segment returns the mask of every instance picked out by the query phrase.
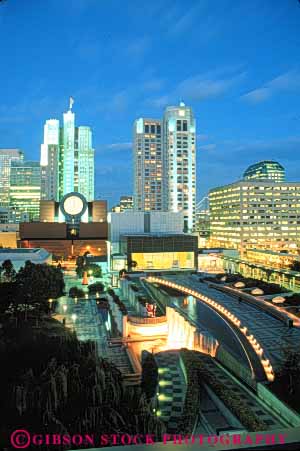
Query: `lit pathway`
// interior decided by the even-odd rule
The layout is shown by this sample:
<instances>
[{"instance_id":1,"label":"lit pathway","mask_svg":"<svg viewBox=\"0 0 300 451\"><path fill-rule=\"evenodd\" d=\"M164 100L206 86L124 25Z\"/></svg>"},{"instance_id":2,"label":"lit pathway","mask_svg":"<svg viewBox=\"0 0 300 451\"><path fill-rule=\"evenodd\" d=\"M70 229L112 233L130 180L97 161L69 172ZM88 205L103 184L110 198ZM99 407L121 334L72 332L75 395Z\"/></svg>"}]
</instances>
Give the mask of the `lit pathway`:
<instances>
[{"instance_id":1,"label":"lit pathway","mask_svg":"<svg viewBox=\"0 0 300 451\"><path fill-rule=\"evenodd\" d=\"M158 411L159 417L163 420L166 425L167 431L169 433L177 433L178 429L177 425L182 413L185 400L186 390L186 385L183 373L179 364L179 351L167 351L165 352L161 352L154 355L156 361L158 365L159 380Z\"/></svg>"},{"instance_id":2,"label":"lit pathway","mask_svg":"<svg viewBox=\"0 0 300 451\"><path fill-rule=\"evenodd\" d=\"M77 338L81 341L85 341L90 340L96 342L99 356L103 357L107 357L107 341L105 325L96 303L96 299L81 299L77 300L67 297L59 298L59 302L57 312L63 318L65 318L66 326L72 329L76 332Z\"/></svg>"}]
</instances>

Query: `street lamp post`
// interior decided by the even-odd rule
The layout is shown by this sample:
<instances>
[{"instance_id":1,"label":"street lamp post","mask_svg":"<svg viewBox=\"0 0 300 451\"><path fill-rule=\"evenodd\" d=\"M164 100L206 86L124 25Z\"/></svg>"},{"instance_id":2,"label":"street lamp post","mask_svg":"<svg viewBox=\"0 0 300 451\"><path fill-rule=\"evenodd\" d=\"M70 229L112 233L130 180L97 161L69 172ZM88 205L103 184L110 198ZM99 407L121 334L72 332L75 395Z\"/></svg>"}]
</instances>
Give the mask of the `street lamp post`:
<instances>
[{"instance_id":1,"label":"street lamp post","mask_svg":"<svg viewBox=\"0 0 300 451\"><path fill-rule=\"evenodd\" d=\"M77 316L75 313L71 315L71 318L73 322L73 331L75 331L75 324L77 317Z\"/></svg>"}]
</instances>

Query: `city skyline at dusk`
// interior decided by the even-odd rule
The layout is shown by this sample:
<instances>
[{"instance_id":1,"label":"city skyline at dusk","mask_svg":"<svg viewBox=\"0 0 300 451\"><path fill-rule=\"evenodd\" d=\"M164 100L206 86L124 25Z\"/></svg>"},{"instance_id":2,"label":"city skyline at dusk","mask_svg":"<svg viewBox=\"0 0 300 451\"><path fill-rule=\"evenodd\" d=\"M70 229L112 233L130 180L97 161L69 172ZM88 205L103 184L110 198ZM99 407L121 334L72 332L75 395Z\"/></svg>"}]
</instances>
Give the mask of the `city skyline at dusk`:
<instances>
[{"instance_id":1,"label":"city skyline at dusk","mask_svg":"<svg viewBox=\"0 0 300 451\"><path fill-rule=\"evenodd\" d=\"M1 93L0 126L2 148L20 148L30 160L39 160L40 145L43 138L43 125L47 119L61 117L62 112L67 110L69 95L75 98L73 109L80 124L92 127L95 152L96 197L107 198L112 206L122 194L131 194L133 190L132 171L132 130L134 121L140 117L160 118L165 108L183 101L193 109L197 123L197 198L198 202L212 187L232 182L240 178L247 167L260 160L269 159L279 161L286 169L288 180L299 181L297 170L300 140L300 115L297 101L300 89L299 33L300 5L296 0L243 3L224 1L221 5L206 1L154 1L146 12L138 2L132 1L122 16L115 14L122 7L121 2L114 1L104 6L95 0L69 2L50 1L43 5L35 1L8 0L1 5L0 14L1 55ZM19 29L18 35L12 32L15 26Z\"/></svg>"}]
</instances>

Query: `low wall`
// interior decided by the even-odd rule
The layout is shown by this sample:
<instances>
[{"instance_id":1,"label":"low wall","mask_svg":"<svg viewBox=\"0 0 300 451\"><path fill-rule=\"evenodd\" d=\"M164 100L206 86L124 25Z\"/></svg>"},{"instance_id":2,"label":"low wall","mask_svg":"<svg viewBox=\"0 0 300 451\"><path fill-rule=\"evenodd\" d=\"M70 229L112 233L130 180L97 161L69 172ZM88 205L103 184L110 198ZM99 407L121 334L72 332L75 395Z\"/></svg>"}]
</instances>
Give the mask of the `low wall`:
<instances>
[{"instance_id":1,"label":"low wall","mask_svg":"<svg viewBox=\"0 0 300 451\"><path fill-rule=\"evenodd\" d=\"M251 370L241 364L237 358L236 358L230 353L221 345L216 352L216 360L218 361L226 368L249 385L255 389L257 385L256 381L252 377Z\"/></svg>"},{"instance_id":2,"label":"low wall","mask_svg":"<svg viewBox=\"0 0 300 451\"><path fill-rule=\"evenodd\" d=\"M275 412L286 421L288 422L290 426L295 427L300 426L300 414L299 414L290 408L273 394L267 387L260 383L257 383L257 394L260 399L266 404Z\"/></svg>"},{"instance_id":3,"label":"low wall","mask_svg":"<svg viewBox=\"0 0 300 451\"><path fill-rule=\"evenodd\" d=\"M127 329L129 336L136 335L144 337L152 337L164 335L167 336L168 332L168 325L166 321L164 322L159 323L155 324L142 324L133 323L129 321L127 321Z\"/></svg>"}]
</instances>

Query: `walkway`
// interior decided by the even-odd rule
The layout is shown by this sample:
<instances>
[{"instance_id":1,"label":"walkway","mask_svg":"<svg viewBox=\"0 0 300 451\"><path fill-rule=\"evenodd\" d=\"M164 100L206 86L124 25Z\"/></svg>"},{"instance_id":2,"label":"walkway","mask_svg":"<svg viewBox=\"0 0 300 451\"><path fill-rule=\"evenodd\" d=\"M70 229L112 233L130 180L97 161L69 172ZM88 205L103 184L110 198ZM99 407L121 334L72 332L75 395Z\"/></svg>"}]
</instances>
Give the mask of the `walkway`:
<instances>
[{"instance_id":1,"label":"walkway","mask_svg":"<svg viewBox=\"0 0 300 451\"><path fill-rule=\"evenodd\" d=\"M154 355L155 359L158 365L159 379L159 394L158 398L160 417L166 425L167 431L169 433L177 433L178 431L177 424L182 414L185 400L186 390L186 385L183 373L179 364L179 351L168 351L166 352L161 352Z\"/></svg>"},{"instance_id":2,"label":"walkway","mask_svg":"<svg viewBox=\"0 0 300 451\"><path fill-rule=\"evenodd\" d=\"M262 421L267 425L267 430L273 430L271 429L286 427L288 424L278 420L276 416L261 402L258 399L253 393L244 386L243 386L218 363L212 358L201 354L201 362L204 363L208 370L227 388L233 391L241 399L247 404L249 410L250 410ZM197 427L196 433L200 433L202 430L201 420ZM203 406L201 405L201 411Z\"/></svg>"}]
</instances>

